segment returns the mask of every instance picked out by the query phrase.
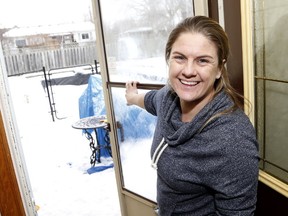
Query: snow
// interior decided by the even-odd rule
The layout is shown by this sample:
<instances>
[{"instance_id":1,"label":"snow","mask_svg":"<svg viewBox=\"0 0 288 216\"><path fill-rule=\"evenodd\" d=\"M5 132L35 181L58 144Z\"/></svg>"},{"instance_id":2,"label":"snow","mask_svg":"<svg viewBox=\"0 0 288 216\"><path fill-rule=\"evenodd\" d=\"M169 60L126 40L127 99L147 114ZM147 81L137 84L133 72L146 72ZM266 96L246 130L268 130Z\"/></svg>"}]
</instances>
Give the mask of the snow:
<instances>
[{"instance_id":1,"label":"snow","mask_svg":"<svg viewBox=\"0 0 288 216\"><path fill-rule=\"evenodd\" d=\"M103 171L89 174L91 152L87 138L81 129L76 129L71 126L80 119L79 103L82 107L82 96L91 90L91 84L75 85L53 85L53 96L57 113L57 118L52 119L50 108L45 86L41 84L44 79L43 72L18 76L9 77L8 82L18 128L20 133L21 143L27 168L33 196L35 203L39 207L38 216L83 216L121 216L114 168L109 168ZM125 89L117 89L112 90L116 118L121 121L124 129L125 140L120 143L120 156L123 175L124 187L133 192L154 201L156 200L156 171L151 168L150 153L150 147L155 127L155 120L153 116L149 117L147 112L135 106L126 106ZM50 78L77 76L68 69L55 74ZM107 165L112 163L112 158L102 158L100 165ZM102 78L98 75L93 75L89 80L98 80ZM97 99L97 104L104 104L98 100L103 100L102 96L95 98L93 100ZM86 68L78 73L87 73ZM99 89L99 83L94 83ZM82 69L77 67L77 71ZM97 90L92 87L92 91ZM146 75L140 79L143 80Z\"/></svg>"},{"instance_id":2,"label":"snow","mask_svg":"<svg viewBox=\"0 0 288 216\"><path fill-rule=\"evenodd\" d=\"M117 216L121 215L117 191L114 168L110 168L106 170L89 175L86 170L90 168L90 157L91 153L88 141L81 131L71 127L72 124L79 119L78 99L88 85L74 86L55 86L53 90L55 94L55 101L59 116L62 120L56 119L53 123L49 108L49 103L45 92L40 82L44 78L40 76L25 75L27 76L8 77L8 80L18 127L21 138L21 142L32 188L35 204L40 207L38 211L38 216L77 216L81 215L94 216Z\"/></svg>"}]
</instances>

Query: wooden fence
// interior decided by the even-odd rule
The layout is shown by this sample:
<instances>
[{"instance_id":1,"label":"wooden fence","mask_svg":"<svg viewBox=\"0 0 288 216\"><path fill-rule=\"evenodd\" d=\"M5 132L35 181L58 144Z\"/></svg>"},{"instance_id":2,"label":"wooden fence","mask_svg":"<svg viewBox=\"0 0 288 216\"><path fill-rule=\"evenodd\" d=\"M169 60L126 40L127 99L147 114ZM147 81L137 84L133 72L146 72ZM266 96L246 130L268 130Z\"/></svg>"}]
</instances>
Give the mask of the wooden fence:
<instances>
[{"instance_id":1,"label":"wooden fence","mask_svg":"<svg viewBox=\"0 0 288 216\"><path fill-rule=\"evenodd\" d=\"M4 58L7 70L7 75L10 76L41 71L44 66L47 70L55 68L70 67L80 65L89 64L93 65L96 59L97 62L96 43L94 42L92 43L88 43L84 45L76 45L67 47L55 48L31 49L18 49L15 53L15 51L4 51Z\"/></svg>"}]
</instances>

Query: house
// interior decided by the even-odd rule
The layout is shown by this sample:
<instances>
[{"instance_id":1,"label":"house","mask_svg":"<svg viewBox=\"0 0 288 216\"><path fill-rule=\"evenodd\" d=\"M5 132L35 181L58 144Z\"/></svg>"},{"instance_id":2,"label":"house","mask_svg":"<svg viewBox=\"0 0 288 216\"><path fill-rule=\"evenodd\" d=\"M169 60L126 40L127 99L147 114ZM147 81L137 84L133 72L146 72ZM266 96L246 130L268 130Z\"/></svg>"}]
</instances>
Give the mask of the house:
<instances>
[{"instance_id":1,"label":"house","mask_svg":"<svg viewBox=\"0 0 288 216\"><path fill-rule=\"evenodd\" d=\"M77 23L63 24L43 26L25 27L16 27L12 28L8 31L3 34L2 45L4 50L8 50L20 48L30 48L53 47L58 48L63 46L72 45L80 45L87 42L91 42L96 40L95 28L93 22L80 22L82 23Z\"/></svg>"},{"instance_id":2,"label":"house","mask_svg":"<svg viewBox=\"0 0 288 216\"><path fill-rule=\"evenodd\" d=\"M43 65L48 70L52 68L72 67L76 65L91 64L97 59L96 48L96 36L94 24L91 22L83 22L79 23L76 23L28 27L14 27L3 33L1 40L3 53L8 76L31 72L39 71L43 69Z\"/></svg>"}]
</instances>

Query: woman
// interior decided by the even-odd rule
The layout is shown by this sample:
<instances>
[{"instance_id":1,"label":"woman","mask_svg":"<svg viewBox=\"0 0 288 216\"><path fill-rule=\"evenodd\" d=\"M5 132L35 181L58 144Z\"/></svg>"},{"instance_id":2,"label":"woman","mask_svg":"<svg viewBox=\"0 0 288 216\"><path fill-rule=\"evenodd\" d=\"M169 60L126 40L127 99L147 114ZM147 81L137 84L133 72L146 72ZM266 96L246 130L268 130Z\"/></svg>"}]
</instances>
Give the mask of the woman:
<instances>
[{"instance_id":1,"label":"woman","mask_svg":"<svg viewBox=\"0 0 288 216\"><path fill-rule=\"evenodd\" d=\"M219 215L253 215L256 207L258 175L258 146L254 128L242 109L241 102L238 101L239 96L231 86L228 79L228 75L225 66L229 53L228 37L219 24L208 17L197 16L193 18L188 18L176 26L169 36L166 46L166 60L169 67L169 84L159 90L151 90L145 94L138 94L137 87L137 82L126 82L126 99L128 105L137 105L145 109L150 113L157 116L157 124L151 149L152 165L157 171L157 199L160 216L177 215L186 216Z\"/></svg>"}]
</instances>

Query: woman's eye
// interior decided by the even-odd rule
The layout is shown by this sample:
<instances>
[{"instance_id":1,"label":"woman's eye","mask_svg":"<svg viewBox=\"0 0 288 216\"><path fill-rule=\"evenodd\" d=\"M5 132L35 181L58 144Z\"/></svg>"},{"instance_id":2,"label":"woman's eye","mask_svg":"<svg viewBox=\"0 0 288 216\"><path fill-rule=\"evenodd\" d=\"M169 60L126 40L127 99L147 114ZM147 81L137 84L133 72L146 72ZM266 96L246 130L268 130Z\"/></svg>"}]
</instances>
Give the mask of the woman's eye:
<instances>
[{"instance_id":1,"label":"woman's eye","mask_svg":"<svg viewBox=\"0 0 288 216\"><path fill-rule=\"evenodd\" d=\"M205 64L209 63L209 60L205 59L200 59L197 61L201 64Z\"/></svg>"},{"instance_id":2,"label":"woman's eye","mask_svg":"<svg viewBox=\"0 0 288 216\"><path fill-rule=\"evenodd\" d=\"M180 56L174 56L174 59L177 61L181 61L185 60L185 57L183 56L178 55Z\"/></svg>"}]
</instances>

